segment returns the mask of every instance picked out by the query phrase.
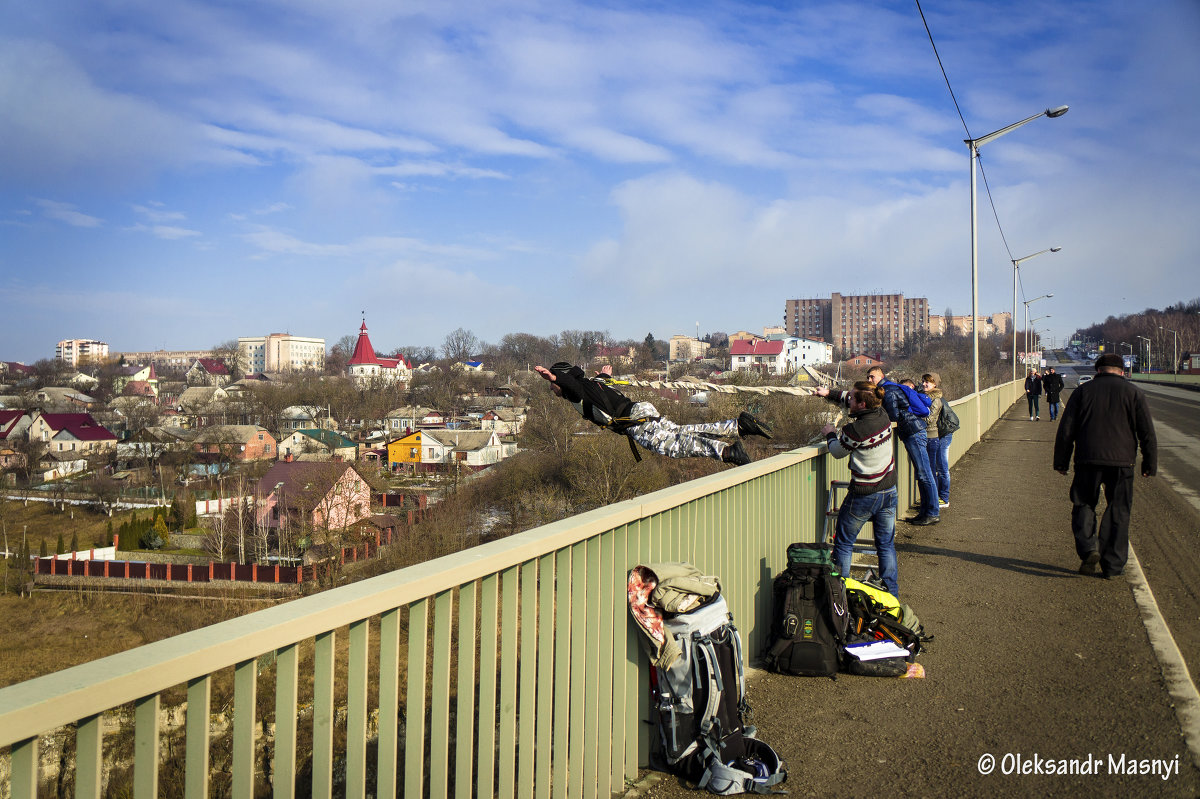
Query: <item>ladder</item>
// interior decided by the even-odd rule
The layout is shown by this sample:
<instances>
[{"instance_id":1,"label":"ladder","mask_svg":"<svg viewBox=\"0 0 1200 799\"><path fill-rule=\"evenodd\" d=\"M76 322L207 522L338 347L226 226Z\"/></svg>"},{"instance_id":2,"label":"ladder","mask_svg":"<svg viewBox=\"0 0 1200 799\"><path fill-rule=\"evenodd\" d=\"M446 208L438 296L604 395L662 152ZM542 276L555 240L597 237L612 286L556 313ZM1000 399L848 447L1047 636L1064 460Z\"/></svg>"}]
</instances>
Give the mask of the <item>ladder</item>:
<instances>
[{"instance_id":1,"label":"ladder","mask_svg":"<svg viewBox=\"0 0 1200 799\"><path fill-rule=\"evenodd\" d=\"M836 523L844 493L839 498L839 492L849 492L850 482L835 480L830 483L825 514L825 523L821 543L832 544L836 535ZM878 574L878 556L873 544L860 543L856 541L852 549L851 576L857 569L873 576ZM859 532L860 541L864 532L871 523L867 523Z\"/></svg>"}]
</instances>

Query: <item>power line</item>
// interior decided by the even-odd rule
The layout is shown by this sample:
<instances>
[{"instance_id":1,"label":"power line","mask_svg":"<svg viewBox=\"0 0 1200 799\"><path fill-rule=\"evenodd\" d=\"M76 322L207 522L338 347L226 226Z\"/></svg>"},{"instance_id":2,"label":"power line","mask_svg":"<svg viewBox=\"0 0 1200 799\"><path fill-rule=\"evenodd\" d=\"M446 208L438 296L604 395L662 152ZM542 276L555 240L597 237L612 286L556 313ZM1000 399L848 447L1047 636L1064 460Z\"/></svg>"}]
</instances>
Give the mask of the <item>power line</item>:
<instances>
[{"instance_id":1,"label":"power line","mask_svg":"<svg viewBox=\"0 0 1200 799\"><path fill-rule=\"evenodd\" d=\"M973 139L947 74L919 0L914 0L935 56L949 93L964 129L968 140ZM982 160L982 155L977 152L975 157L979 160L979 168L996 224L1009 259L1012 260L1012 253L1010 249L1002 226L999 220L994 198L991 192Z\"/></svg>"}]
</instances>

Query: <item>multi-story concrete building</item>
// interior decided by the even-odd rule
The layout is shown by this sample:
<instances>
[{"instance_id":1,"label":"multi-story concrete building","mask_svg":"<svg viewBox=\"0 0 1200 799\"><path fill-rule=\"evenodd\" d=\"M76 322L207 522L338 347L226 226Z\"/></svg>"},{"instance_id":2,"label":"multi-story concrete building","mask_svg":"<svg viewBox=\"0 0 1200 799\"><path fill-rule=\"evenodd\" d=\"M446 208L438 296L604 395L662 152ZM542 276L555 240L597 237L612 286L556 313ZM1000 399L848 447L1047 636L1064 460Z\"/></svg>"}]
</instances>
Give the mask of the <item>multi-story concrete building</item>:
<instances>
[{"instance_id":1,"label":"multi-story concrete building","mask_svg":"<svg viewBox=\"0 0 1200 799\"><path fill-rule=\"evenodd\" d=\"M123 358L126 364L148 365L153 364L160 368L171 367L188 368L198 360L212 358L212 350L198 350L180 351L158 350L156 351L124 351L111 353L111 357L118 360Z\"/></svg>"},{"instance_id":2,"label":"multi-story concrete building","mask_svg":"<svg viewBox=\"0 0 1200 799\"><path fill-rule=\"evenodd\" d=\"M976 327L980 335L984 337L1001 334L1007 334L1011 332L1011 312L1000 312L987 317L981 316L977 317L973 326L970 315L929 315L929 331L931 335L944 335L948 333L959 335L970 335Z\"/></svg>"},{"instance_id":3,"label":"multi-story concrete building","mask_svg":"<svg viewBox=\"0 0 1200 799\"><path fill-rule=\"evenodd\" d=\"M247 371L253 373L307 370L323 370L325 363L325 339L294 336L288 333L273 333L262 337L238 337L238 346L242 364Z\"/></svg>"},{"instance_id":4,"label":"multi-story concrete building","mask_svg":"<svg viewBox=\"0 0 1200 799\"><path fill-rule=\"evenodd\" d=\"M673 361L692 360L703 357L707 354L709 347L707 343L694 338L682 335L673 335L669 342L669 360Z\"/></svg>"},{"instance_id":5,"label":"multi-story concrete building","mask_svg":"<svg viewBox=\"0 0 1200 799\"><path fill-rule=\"evenodd\" d=\"M71 339L59 341L56 346L56 359L67 363L74 368L78 368L81 362L92 360L99 360L107 358L109 354L108 343L96 340Z\"/></svg>"},{"instance_id":6,"label":"multi-story concrete building","mask_svg":"<svg viewBox=\"0 0 1200 799\"><path fill-rule=\"evenodd\" d=\"M890 352L912 335L929 331L929 308L927 298L905 298L903 294L844 295L834 292L829 299L794 299L785 301L784 327L789 334L801 338L828 341L842 354L854 351Z\"/></svg>"}]
</instances>

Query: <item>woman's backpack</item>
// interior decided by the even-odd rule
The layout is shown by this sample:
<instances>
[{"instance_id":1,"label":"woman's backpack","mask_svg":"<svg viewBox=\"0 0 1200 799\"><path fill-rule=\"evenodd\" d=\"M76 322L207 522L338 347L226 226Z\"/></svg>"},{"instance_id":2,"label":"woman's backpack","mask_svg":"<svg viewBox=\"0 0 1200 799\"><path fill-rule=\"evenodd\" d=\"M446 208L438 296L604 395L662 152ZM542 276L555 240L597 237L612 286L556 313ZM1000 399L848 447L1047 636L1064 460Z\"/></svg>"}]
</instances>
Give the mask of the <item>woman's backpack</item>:
<instances>
[{"instance_id":1,"label":"woman's backpack","mask_svg":"<svg viewBox=\"0 0 1200 799\"><path fill-rule=\"evenodd\" d=\"M943 400L939 416L936 425L939 436L949 435L956 431L960 428L960 419L948 403Z\"/></svg>"}]
</instances>

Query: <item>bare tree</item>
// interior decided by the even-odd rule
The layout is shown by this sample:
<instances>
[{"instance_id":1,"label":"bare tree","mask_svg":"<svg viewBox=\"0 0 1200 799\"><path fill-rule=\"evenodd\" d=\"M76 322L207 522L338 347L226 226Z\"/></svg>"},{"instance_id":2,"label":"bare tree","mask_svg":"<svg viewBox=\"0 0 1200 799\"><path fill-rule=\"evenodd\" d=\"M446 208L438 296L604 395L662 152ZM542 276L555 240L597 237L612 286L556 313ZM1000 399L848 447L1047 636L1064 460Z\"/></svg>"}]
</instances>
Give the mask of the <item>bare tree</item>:
<instances>
[{"instance_id":1,"label":"bare tree","mask_svg":"<svg viewBox=\"0 0 1200 799\"><path fill-rule=\"evenodd\" d=\"M223 362L230 373L231 379L235 381L244 376L248 371L249 365L236 339L231 339L215 345L212 349L213 357Z\"/></svg>"},{"instance_id":2,"label":"bare tree","mask_svg":"<svg viewBox=\"0 0 1200 799\"><path fill-rule=\"evenodd\" d=\"M480 342L473 333L460 327L446 336L442 349L443 355L448 361L457 362L469 360L477 351L480 347Z\"/></svg>"}]
</instances>

